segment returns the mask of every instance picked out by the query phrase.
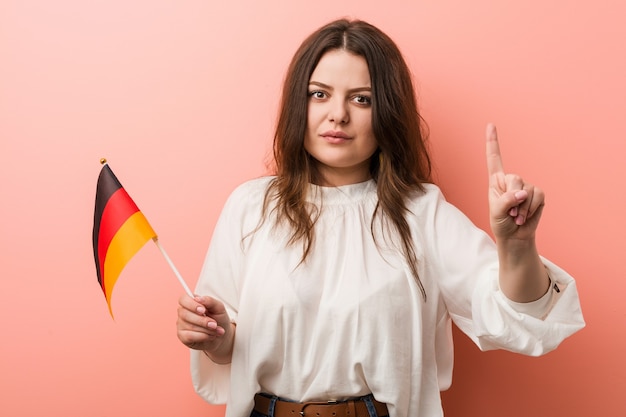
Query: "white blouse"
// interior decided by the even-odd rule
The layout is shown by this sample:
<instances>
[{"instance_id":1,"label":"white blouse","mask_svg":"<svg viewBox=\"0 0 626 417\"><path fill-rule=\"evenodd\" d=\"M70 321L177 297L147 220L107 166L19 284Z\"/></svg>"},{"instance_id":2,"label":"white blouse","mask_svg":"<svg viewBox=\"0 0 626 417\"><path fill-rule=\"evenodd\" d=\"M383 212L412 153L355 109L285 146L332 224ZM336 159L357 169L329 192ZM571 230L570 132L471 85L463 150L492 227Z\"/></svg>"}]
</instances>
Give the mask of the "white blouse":
<instances>
[{"instance_id":1,"label":"white blouse","mask_svg":"<svg viewBox=\"0 0 626 417\"><path fill-rule=\"evenodd\" d=\"M426 191L410 198L408 219L416 249L419 275L428 297L425 301L398 248L396 240L381 232L381 221L371 225L377 198L375 181L337 187L310 186L309 201L321 208L311 252L305 263L301 263L302 245L287 246L288 234L270 220L259 225L263 198L271 176L247 182L236 189L229 198L218 221L195 293L215 297L223 302L237 328L231 365L215 365L201 351L191 351L191 373L196 392L210 403L227 403L226 417L249 417L255 393L264 392L297 401L339 400L372 393L377 400L387 404L391 417L431 417L443 415L439 391L450 387L453 363L451 320L483 350L500 348L529 355L540 355L554 349L564 339L585 326L573 277L547 260L543 259L553 283L549 292L537 302L522 304L509 301L499 289L497 251L491 238L451 204L447 203L436 185L426 185Z\"/></svg>"}]
</instances>

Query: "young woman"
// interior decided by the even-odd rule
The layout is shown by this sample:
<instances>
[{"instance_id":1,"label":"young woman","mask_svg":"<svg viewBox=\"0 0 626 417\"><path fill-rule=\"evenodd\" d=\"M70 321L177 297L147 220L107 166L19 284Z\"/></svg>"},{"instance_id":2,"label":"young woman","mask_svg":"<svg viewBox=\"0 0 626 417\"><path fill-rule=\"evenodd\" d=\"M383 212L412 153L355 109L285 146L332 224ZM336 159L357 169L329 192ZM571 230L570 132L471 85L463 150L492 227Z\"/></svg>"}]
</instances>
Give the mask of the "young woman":
<instances>
[{"instance_id":1,"label":"young woman","mask_svg":"<svg viewBox=\"0 0 626 417\"><path fill-rule=\"evenodd\" d=\"M192 350L192 376L197 392L209 402L228 403L226 416L355 416L430 417L443 415L439 392L451 384L453 355L451 320L483 350L499 348L530 355L545 354L584 325L574 281L565 271L538 255L534 236L544 205L544 193L518 176L504 172L494 126L487 127L487 161L490 178L489 207L494 241L445 200L438 188L431 183L429 158L409 70L394 42L378 29L362 21L337 20L321 28L307 38L295 54L287 73L274 143L275 175L245 182L231 194L217 223L194 298L182 295L178 312L178 338Z\"/></svg>"}]
</instances>

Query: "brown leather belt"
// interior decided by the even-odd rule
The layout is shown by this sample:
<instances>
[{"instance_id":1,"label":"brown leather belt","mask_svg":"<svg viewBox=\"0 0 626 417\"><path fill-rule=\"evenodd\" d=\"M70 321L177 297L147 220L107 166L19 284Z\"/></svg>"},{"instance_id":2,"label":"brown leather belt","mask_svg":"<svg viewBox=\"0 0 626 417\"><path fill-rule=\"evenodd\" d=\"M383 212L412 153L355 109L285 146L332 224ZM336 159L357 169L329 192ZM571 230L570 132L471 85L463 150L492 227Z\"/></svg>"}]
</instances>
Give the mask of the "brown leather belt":
<instances>
[{"instance_id":1,"label":"brown leather belt","mask_svg":"<svg viewBox=\"0 0 626 417\"><path fill-rule=\"evenodd\" d=\"M278 399L276 400L274 410L274 417L335 417L369 417L366 404L363 398L337 402L308 402L302 403L286 401ZM254 398L254 410L265 415L269 415L269 410L272 399L264 395L256 394ZM376 411L379 416L388 416L388 411L386 405L372 398L372 401Z\"/></svg>"}]
</instances>

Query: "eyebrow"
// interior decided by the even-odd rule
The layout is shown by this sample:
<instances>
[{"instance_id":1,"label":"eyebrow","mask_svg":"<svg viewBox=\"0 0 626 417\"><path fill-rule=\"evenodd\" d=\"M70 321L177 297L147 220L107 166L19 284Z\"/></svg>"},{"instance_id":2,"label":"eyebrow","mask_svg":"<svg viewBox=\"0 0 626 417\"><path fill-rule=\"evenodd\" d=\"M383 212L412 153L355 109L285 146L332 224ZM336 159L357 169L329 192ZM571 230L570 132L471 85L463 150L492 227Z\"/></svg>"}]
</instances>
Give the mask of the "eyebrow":
<instances>
[{"instance_id":1,"label":"eyebrow","mask_svg":"<svg viewBox=\"0 0 626 417\"><path fill-rule=\"evenodd\" d=\"M309 86L313 85L316 86L327 89L332 90L333 90L333 87L324 83L316 81L309 81ZM371 87L369 86L362 86L364 87L359 87L353 88L348 90L348 93L352 93L356 92L367 91L371 92Z\"/></svg>"}]
</instances>

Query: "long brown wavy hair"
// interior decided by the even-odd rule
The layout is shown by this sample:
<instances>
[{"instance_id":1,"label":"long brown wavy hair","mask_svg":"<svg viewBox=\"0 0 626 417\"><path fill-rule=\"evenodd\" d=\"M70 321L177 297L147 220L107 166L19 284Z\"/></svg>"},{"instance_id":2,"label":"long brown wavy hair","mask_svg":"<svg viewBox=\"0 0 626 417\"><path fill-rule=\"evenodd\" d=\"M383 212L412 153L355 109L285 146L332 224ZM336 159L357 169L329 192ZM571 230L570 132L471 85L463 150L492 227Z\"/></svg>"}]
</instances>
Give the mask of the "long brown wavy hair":
<instances>
[{"instance_id":1,"label":"long brown wavy hair","mask_svg":"<svg viewBox=\"0 0 626 417\"><path fill-rule=\"evenodd\" d=\"M275 200L274 210L277 221L287 225L291 232L289 244L303 243L303 262L309 254L314 236L314 225L318 215L312 212L306 198L309 183L320 183L315 161L303 146L307 124L308 86L312 73L323 55L330 50L345 50L365 58L369 69L372 89L372 128L378 147L370 162L370 173L377 186L378 201L371 224L371 231L374 236L374 221L377 216L383 216L399 235L402 252L425 300L426 292L418 276L417 261L410 229L406 217L408 213L406 198L417 191L423 191L423 183L431 182L431 163L426 144L423 121L418 112L412 77L399 49L389 37L377 28L363 21L341 19L323 26L309 36L297 50L289 66L284 83L273 148L275 177L267 190L263 208L263 219L267 218L270 202Z\"/></svg>"}]
</instances>

